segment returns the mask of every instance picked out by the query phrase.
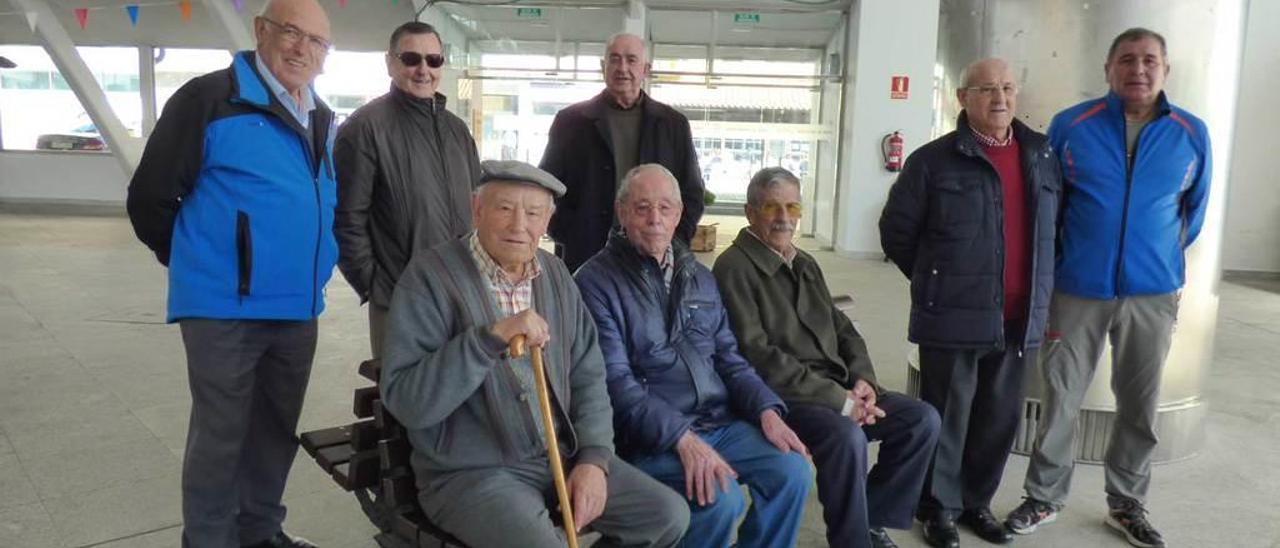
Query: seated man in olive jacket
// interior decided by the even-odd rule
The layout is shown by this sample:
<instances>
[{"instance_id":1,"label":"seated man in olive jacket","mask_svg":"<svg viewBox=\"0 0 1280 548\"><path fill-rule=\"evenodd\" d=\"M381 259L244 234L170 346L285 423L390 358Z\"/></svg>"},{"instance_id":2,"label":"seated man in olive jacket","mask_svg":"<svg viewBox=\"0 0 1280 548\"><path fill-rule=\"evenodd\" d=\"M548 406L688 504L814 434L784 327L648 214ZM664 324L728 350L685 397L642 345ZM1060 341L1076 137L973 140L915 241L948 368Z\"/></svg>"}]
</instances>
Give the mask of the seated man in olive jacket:
<instances>
[{"instance_id":1,"label":"seated man in olive jacket","mask_svg":"<svg viewBox=\"0 0 1280 548\"><path fill-rule=\"evenodd\" d=\"M938 434L939 416L931 406L901 394L885 391L877 385L865 342L845 315L836 308L816 260L791 242L801 210L799 180L786 169L775 167L759 171L749 182L746 213L750 226L741 231L731 246L717 259L713 270L742 354L790 408L785 420L809 449L816 463L819 498L823 506L829 545L842 547L895 546L884 528L909 529ZM877 464L868 472L868 440L881 440Z\"/></svg>"}]
</instances>

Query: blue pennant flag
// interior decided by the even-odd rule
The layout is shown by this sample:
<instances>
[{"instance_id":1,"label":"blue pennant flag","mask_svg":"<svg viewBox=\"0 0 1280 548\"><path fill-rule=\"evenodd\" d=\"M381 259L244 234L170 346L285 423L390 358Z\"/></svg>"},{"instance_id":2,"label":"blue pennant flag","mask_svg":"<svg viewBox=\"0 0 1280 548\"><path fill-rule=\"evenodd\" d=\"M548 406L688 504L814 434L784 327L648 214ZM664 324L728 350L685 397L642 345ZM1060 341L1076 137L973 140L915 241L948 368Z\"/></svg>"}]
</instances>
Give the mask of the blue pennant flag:
<instances>
[{"instance_id":1,"label":"blue pennant flag","mask_svg":"<svg viewBox=\"0 0 1280 548\"><path fill-rule=\"evenodd\" d=\"M133 25L135 28L138 22L139 12L139 6L135 4L132 4L125 7L131 22L132 27Z\"/></svg>"}]
</instances>

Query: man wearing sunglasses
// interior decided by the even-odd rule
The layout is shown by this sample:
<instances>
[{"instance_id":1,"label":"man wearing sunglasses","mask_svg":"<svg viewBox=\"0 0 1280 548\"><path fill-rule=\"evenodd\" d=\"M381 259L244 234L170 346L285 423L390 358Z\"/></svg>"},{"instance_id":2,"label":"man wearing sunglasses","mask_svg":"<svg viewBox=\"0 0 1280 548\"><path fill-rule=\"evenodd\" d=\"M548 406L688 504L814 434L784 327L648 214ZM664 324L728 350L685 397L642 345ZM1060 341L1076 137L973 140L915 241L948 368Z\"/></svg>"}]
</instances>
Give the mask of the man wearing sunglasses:
<instances>
[{"instance_id":1,"label":"man wearing sunglasses","mask_svg":"<svg viewBox=\"0 0 1280 548\"><path fill-rule=\"evenodd\" d=\"M938 428L938 414L923 402L879 388L865 342L847 316L835 306L817 261L792 243L802 211L799 180L783 167L770 167L757 172L748 183L746 213L749 222L712 268L742 355L789 408L784 420L810 450L817 469L817 484L830 547L895 547L885 528L909 529ZM868 471L868 440L881 440L878 463Z\"/></svg>"},{"instance_id":2,"label":"man wearing sunglasses","mask_svg":"<svg viewBox=\"0 0 1280 548\"><path fill-rule=\"evenodd\" d=\"M955 130L911 153L890 192L879 222L883 251L911 281L910 341L919 344L920 396L942 415L942 431L918 510L929 546L958 546L957 520L987 542L1003 544L1013 539L989 507L998 486L1017 430L1023 398L1023 376L1043 338L1053 282L1055 225L1061 187L1059 166L1046 138L1014 118L1018 88L1010 66L1000 59L981 59L965 69L957 96L963 108Z\"/></svg>"},{"instance_id":3,"label":"man wearing sunglasses","mask_svg":"<svg viewBox=\"0 0 1280 548\"><path fill-rule=\"evenodd\" d=\"M692 237L703 210L703 183L687 117L676 110L649 97L642 87L651 70L644 40L632 34L619 34L609 40L601 63L606 89L594 98L565 108L557 114L549 132L547 145L539 167L553 174L566 185L568 192L559 202L548 233L559 245L558 253L572 271L604 247L611 229L618 224L614 214L615 193L624 175L636 165L656 163L668 169L679 182L684 209L675 236L687 244Z\"/></svg>"},{"instance_id":4,"label":"man wearing sunglasses","mask_svg":"<svg viewBox=\"0 0 1280 548\"><path fill-rule=\"evenodd\" d=\"M317 342L317 319L324 308L324 289L338 255L332 229L336 192L331 152L334 114L310 88L329 52L329 20L316 0L270 0L254 22L257 50L237 52L229 68L192 79L167 102L129 186L127 208L137 236L169 270L167 321L179 324L187 356L191 409L182 474L183 547L307 548L314 545L282 532L286 509L280 500L298 447L296 433Z\"/></svg>"},{"instance_id":5,"label":"man wearing sunglasses","mask_svg":"<svg viewBox=\"0 0 1280 548\"><path fill-rule=\"evenodd\" d=\"M445 59L440 34L428 23L408 22L392 31L385 62L393 83L389 92L356 110L339 130L334 150L338 181L338 203L335 226L340 252L340 270L368 308L372 357L380 358L391 292L413 253L462 236L472 229L470 195L481 173L476 145L464 121L445 109L446 97L438 91Z\"/></svg>"}]
</instances>

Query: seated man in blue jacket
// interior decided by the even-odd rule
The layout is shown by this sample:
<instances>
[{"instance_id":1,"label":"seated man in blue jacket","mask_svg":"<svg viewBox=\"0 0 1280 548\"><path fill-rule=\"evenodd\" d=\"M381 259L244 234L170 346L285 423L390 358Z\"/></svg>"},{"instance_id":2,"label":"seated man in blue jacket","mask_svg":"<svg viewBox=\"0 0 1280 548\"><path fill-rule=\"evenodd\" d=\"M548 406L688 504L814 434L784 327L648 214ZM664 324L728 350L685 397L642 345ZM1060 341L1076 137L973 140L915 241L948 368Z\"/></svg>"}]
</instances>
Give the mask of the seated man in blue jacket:
<instances>
[{"instance_id":1,"label":"seated man in blue jacket","mask_svg":"<svg viewBox=\"0 0 1280 548\"><path fill-rule=\"evenodd\" d=\"M672 240L683 209L678 184L671 172L655 163L632 168L618 188L615 207L621 230L614 231L604 249L583 265L574 275L586 305L595 319L607 370L607 385L614 409L615 435L619 456L684 495L691 503L691 518L684 545L728 547L746 501L735 482L743 482L751 492L753 505L738 531L736 545L742 547L793 546L811 481L807 449L782 419L787 407L739 354L714 278L682 242Z\"/></svg>"}]
</instances>

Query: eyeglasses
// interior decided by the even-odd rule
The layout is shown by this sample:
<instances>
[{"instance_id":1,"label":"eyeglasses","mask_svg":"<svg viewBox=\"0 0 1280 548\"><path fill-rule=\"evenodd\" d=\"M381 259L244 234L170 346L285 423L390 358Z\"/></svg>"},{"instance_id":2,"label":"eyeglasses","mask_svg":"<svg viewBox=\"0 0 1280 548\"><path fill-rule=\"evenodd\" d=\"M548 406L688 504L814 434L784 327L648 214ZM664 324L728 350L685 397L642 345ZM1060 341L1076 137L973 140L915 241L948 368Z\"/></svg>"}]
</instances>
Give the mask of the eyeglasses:
<instances>
[{"instance_id":1,"label":"eyeglasses","mask_svg":"<svg viewBox=\"0 0 1280 548\"><path fill-rule=\"evenodd\" d=\"M396 57L407 67L416 67L421 63L425 61L428 67L433 68L440 68L445 62L445 57L441 54L422 54L411 51L400 52Z\"/></svg>"},{"instance_id":2,"label":"eyeglasses","mask_svg":"<svg viewBox=\"0 0 1280 548\"><path fill-rule=\"evenodd\" d=\"M778 216L784 209L790 217L797 218L803 216L803 207L801 203L794 202L783 204L773 201L768 201L757 207L760 212L769 217L773 217Z\"/></svg>"},{"instance_id":3,"label":"eyeglasses","mask_svg":"<svg viewBox=\"0 0 1280 548\"><path fill-rule=\"evenodd\" d=\"M317 52L326 53L332 48L332 44L326 39L316 35L308 33L291 24L283 24L261 16L259 18L276 28L287 44L297 44L305 38L309 46Z\"/></svg>"},{"instance_id":4,"label":"eyeglasses","mask_svg":"<svg viewBox=\"0 0 1280 548\"><path fill-rule=\"evenodd\" d=\"M976 91L986 96L991 97L995 95L996 91L1002 91L1005 96L1016 96L1018 92L1018 87L1012 83L1007 83L999 86L992 84L977 86L973 86L961 88L970 91Z\"/></svg>"}]
</instances>

